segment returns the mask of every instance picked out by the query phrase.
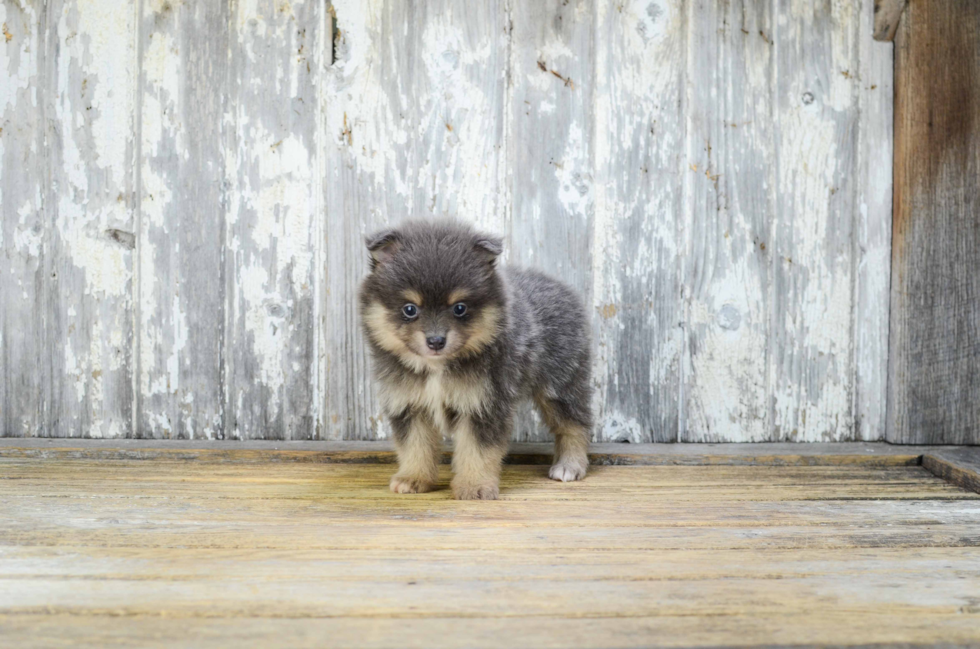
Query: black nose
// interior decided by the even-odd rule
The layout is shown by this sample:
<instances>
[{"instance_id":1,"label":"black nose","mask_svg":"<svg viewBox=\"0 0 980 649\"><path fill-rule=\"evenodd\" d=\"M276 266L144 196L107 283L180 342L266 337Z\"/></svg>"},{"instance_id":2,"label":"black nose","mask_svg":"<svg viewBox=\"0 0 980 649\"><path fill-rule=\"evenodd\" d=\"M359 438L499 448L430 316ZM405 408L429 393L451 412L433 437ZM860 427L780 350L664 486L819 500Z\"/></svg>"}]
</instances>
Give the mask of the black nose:
<instances>
[{"instance_id":1,"label":"black nose","mask_svg":"<svg viewBox=\"0 0 980 649\"><path fill-rule=\"evenodd\" d=\"M441 336L436 336L432 337L429 337L426 339L427 345L430 349L438 351L444 348L446 342L446 338Z\"/></svg>"}]
</instances>

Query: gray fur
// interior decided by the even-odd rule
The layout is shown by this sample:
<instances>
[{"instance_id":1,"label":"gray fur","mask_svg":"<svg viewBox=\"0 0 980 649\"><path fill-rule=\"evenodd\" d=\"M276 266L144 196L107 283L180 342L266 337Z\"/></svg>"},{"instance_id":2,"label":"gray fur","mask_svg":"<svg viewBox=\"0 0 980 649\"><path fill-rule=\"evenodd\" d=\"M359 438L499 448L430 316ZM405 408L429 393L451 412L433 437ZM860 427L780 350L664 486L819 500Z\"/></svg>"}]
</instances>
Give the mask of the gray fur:
<instances>
[{"instance_id":1,"label":"gray fur","mask_svg":"<svg viewBox=\"0 0 980 649\"><path fill-rule=\"evenodd\" d=\"M536 270L511 267L497 269L496 258L502 250L502 241L455 222L409 222L394 230L384 231L366 238L372 254L372 270L361 285L360 300L362 315L373 302L385 305L386 326L401 336L456 335L457 341L474 334L469 328L490 308L501 313L496 334L476 353L451 355L439 368L446 381L481 381L486 387L487 397L478 411L460 414L447 407L443 419L451 429L465 415L482 447L498 450L509 442L515 408L523 399L533 399L555 434L584 436L580 447L581 475L585 469L584 451L591 429L590 337L587 314L579 298L571 288ZM395 387L420 384L434 371L379 345L367 321L363 321L373 356L376 381ZM404 443L414 417L428 417L432 414L411 406L397 412L387 412L397 441ZM423 306L416 320L409 322L401 312L406 290L423 295ZM446 297L458 290L466 290L469 321L454 317ZM555 462L561 461L561 444Z\"/></svg>"}]
</instances>

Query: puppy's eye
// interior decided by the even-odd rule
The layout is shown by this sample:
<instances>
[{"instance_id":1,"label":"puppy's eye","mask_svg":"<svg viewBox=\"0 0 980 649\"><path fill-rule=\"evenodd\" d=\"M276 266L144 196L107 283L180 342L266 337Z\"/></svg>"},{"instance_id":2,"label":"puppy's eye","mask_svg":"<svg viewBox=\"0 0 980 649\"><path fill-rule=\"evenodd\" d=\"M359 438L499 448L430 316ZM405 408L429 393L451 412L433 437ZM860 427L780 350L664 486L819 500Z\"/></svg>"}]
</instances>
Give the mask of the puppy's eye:
<instances>
[{"instance_id":1,"label":"puppy's eye","mask_svg":"<svg viewBox=\"0 0 980 649\"><path fill-rule=\"evenodd\" d=\"M462 317L467 312L467 308L466 304L460 302L453 305L453 311L454 315L458 317Z\"/></svg>"},{"instance_id":2,"label":"puppy's eye","mask_svg":"<svg viewBox=\"0 0 980 649\"><path fill-rule=\"evenodd\" d=\"M411 303L406 303L402 308L402 312L405 317L411 319L416 317L418 313L418 309L416 305Z\"/></svg>"}]
</instances>

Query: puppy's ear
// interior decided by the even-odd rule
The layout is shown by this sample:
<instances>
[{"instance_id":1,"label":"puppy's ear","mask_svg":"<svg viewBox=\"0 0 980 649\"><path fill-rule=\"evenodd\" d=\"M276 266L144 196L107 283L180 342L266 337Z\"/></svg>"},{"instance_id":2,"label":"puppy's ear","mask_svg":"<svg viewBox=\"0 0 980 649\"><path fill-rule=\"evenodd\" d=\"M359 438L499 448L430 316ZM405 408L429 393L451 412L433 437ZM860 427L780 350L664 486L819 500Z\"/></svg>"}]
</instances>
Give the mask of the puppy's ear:
<instances>
[{"instance_id":1,"label":"puppy's ear","mask_svg":"<svg viewBox=\"0 0 980 649\"><path fill-rule=\"evenodd\" d=\"M503 242L501 238L492 235L478 234L474 241L474 247L476 251L485 257L486 261L492 264L503 251Z\"/></svg>"},{"instance_id":2,"label":"puppy's ear","mask_svg":"<svg viewBox=\"0 0 980 649\"><path fill-rule=\"evenodd\" d=\"M396 230L390 229L386 229L375 233L365 238L366 247L371 254L371 268L374 269L380 264L387 262L394 256L400 246L401 240L400 234Z\"/></svg>"}]
</instances>

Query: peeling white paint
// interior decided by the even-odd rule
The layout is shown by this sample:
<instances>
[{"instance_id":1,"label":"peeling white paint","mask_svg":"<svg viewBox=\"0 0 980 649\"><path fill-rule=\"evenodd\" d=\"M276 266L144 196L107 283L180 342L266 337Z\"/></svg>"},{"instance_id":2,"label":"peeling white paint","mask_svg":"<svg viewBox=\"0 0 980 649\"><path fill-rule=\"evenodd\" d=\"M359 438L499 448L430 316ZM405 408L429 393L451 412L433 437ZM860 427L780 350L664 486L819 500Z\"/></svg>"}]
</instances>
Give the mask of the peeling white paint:
<instances>
[{"instance_id":1,"label":"peeling white paint","mask_svg":"<svg viewBox=\"0 0 980 649\"><path fill-rule=\"evenodd\" d=\"M34 208L31 201L25 201L17 212L20 217L19 226L15 232L14 239L14 246L31 257L36 257L40 254L40 250L42 242L42 229L33 227L28 221L28 217L33 216L34 212ZM2 235L0 235L0 243L2 243Z\"/></svg>"},{"instance_id":2,"label":"peeling white paint","mask_svg":"<svg viewBox=\"0 0 980 649\"><path fill-rule=\"evenodd\" d=\"M643 443L648 440L648 432L637 419L618 415L608 415L601 420L595 434L596 441Z\"/></svg>"},{"instance_id":3,"label":"peeling white paint","mask_svg":"<svg viewBox=\"0 0 980 649\"><path fill-rule=\"evenodd\" d=\"M488 130L492 130L495 117L492 96L487 95L497 87L474 82L486 78L496 52L495 34L489 33L474 42L467 41L465 30L449 23L449 15L430 21L423 32L421 57L427 74L430 93L419 119L420 139L427 143L418 172L416 187L424 193L426 206L433 214L457 216L469 220L477 220L493 212L497 179L486 164L488 156L493 156L492 139L487 137ZM448 195L433 189L454 188Z\"/></svg>"},{"instance_id":4,"label":"peeling white paint","mask_svg":"<svg viewBox=\"0 0 980 649\"><path fill-rule=\"evenodd\" d=\"M674 0L514 4L496 8L442 0L426 10L382 0L333 2L339 36L334 62L325 5L247 0L227 6L228 56L215 59L214 113L222 128L206 130L214 160L197 160L199 124L187 123L199 44L185 28L201 16L192 5L151 0L138 12L101 0L74 0L52 19L59 54L38 51L39 35L17 31L0 51L0 161L1 244L15 257L0 268L6 310L23 319L32 313L37 273L58 273L59 289L46 287L58 309L37 326L63 321L70 330L58 344L67 379L59 401L72 435L255 436L266 422L282 435L391 436L378 414L352 299L365 264L360 238L367 230L411 216L457 216L507 237L505 259L538 265L574 284L587 298L594 323L597 440L668 438L727 440L831 439L880 434L882 400L889 272L890 167L873 162L890 156L890 57L869 49L870 8L847 0L820 5L794 0L772 7L701 6ZM218 406L201 395L193 350L204 332L220 338L226 373ZM201 314L190 297L199 288L180 266L194 255L210 255L225 281L213 313ZM180 173L183 166L215 172L223 181L220 209L197 213ZM203 221L216 218L224 249L181 250L181 230ZM14 158L31 154L55 182L21 187L3 181ZM39 108L57 128L57 155L36 149ZM33 7L0 4L0 20L14 24L14 11L36 25ZM137 432L124 416L127 381L138 393ZM763 124L732 117L755 101ZM36 83L39 57L47 70L49 89ZM529 414L520 420L534 436L540 427ZM30 417L17 421L18 430L37 431Z\"/></svg>"},{"instance_id":5,"label":"peeling white paint","mask_svg":"<svg viewBox=\"0 0 980 649\"><path fill-rule=\"evenodd\" d=\"M126 150L131 138L134 100L133 75L134 16L131 10L121 9L117 4L100 0L78 0L76 7L78 18L77 31L87 37L87 55L85 65L85 80L91 88L91 96L85 95L91 107L84 107L92 131L94 148L94 164L117 173L125 173L124 168L120 168L120 162L126 160ZM63 21L59 28L59 37L66 38L61 29L67 28Z\"/></svg>"},{"instance_id":6,"label":"peeling white paint","mask_svg":"<svg viewBox=\"0 0 980 649\"><path fill-rule=\"evenodd\" d=\"M385 63L379 60L380 44L376 40L381 32L381 15L385 9L382 0L345 0L332 3L342 41L337 45L340 56L329 69L326 79L328 98L343 98L339 101L327 99L324 106L325 122L331 131L329 135L334 146L345 148L353 163L379 188L386 187L396 195L408 198L407 210L412 211L410 180L394 163L394 157L401 147L412 142L412 135L398 115L399 108L392 104L381 77Z\"/></svg>"},{"instance_id":7,"label":"peeling white paint","mask_svg":"<svg viewBox=\"0 0 980 649\"><path fill-rule=\"evenodd\" d=\"M576 216L584 221L593 215L593 206L591 161L587 156L588 152L581 126L573 122L568 132L564 155L559 165L554 165L556 178L559 184L558 200L569 216Z\"/></svg>"},{"instance_id":8,"label":"peeling white paint","mask_svg":"<svg viewBox=\"0 0 980 649\"><path fill-rule=\"evenodd\" d=\"M3 114L17 107L19 97L24 91L32 88L32 82L35 78L38 43L36 33L16 35L17 39L13 42L14 35L9 30L17 28L11 25L7 28L12 38L7 40L4 47L0 47L0 70L3 74L3 83L0 83L0 109ZM16 10L25 14L24 24L36 25L38 20L33 6L21 6ZM6 24L12 21L12 16L8 16L8 6L4 2L0 7L0 22Z\"/></svg>"}]
</instances>

